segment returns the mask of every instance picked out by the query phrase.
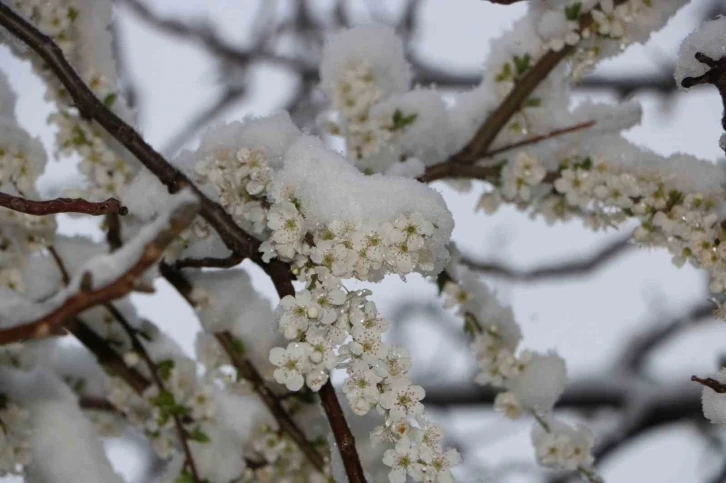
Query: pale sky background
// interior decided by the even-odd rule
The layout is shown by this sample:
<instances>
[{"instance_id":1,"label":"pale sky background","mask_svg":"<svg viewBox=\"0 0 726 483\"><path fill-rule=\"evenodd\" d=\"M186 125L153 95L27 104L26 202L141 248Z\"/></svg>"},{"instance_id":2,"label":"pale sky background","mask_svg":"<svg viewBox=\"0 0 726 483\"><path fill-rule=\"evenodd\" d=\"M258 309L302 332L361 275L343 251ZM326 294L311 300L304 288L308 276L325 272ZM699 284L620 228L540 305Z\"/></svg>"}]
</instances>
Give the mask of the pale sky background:
<instances>
[{"instance_id":1,"label":"pale sky background","mask_svg":"<svg viewBox=\"0 0 726 483\"><path fill-rule=\"evenodd\" d=\"M613 358L627 337L662 316L685 310L707 297L705 274L691 268L676 269L664 251L632 250L601 270L582 278L527 284L492 281L503 301L513 306L524 333L524 346L541 351L555 348L567 361L570 375L575 378L590 374L606 377ZM195 114L213 102L217 95L216 68L202 48L159 34L121 8L118 17L125 62L139 91L139 126L148 141L159 149ZM434 186L442 191L457 222L453 238L465 252L524 268L590 254L622 234L613 232L591 233L578 222L549 227L507 207L494 216L473 213L480 189L466 195L457 194L440 183ZM488 41L505 30L524 10L523 5L495 6L481 0L431 0L423 2L420 34L413 47L418 54L447 69L468 72L480 68L489 51ZM643 123L629 132L627 137L662 154L686 152L715 162L719 157L718 141L721 105L715 89L705 88L666 99L656 94L637 94L645 110ZM609 459L602 472L607 482L653 482L678 483L703 480L705 459L712 457L701 438L684 426L672 426L649 433ZM476 437L482 444L478 452L467 454L485 467L533 462L533 449L528 441L531 422L517 425L489 412L469 411L456 414L433 413L464 441ZM713 372L726 344L726 326L717 322L699 325L657 353L648 366L654 379L680 384L693 374ZM698 24L707 1L694 0L645 46L631 47L617 59L604 62L597 70L601 74L660 72L673 62L681 39ZM185 19L204 14L229 41L245 42L258 0L156 0L150 3L161 14ZM437 320L423 318L415 324L408 324L415 368L424 387L433 375L424 370L433 362L442 381L455 381L472 361L468 353L442 356L441 348L453 347L436 327L457 322L450 315ZM11 58L7 49L0 47L0 66L20 95L18 113L22 124L52 147L52 133L44 123L50 107L42 101L42 89L27 65ZM174 334L190 354L198 325L189 309L170 288L160 281L156 296L133 296L142 314ZM221 117L230 120L270 113L289 90L290 78L268 68L261 68L254 74L253 100L233 106ZM406 284L393 277L372 288L380 310L389 316L401 301L436 301L435 285L411 276ZM41 185L47 194L56 193L59 184L78 178L68 161L50 163ZM113 443L108 446L120 463L119 469L132 480L136 472L128 445ZM90 220L64 217L59 229L64 233L99 233ZM256 284L273 301L277 301L270 282L252 266ZM350 2L357 12L365 12L368 4L385 9L398 2L371 0ZM722 460L720 456L705 468L710 470ZM579 91L575 101L587 94ZM278 1L282 10L288 2ZM506 481L533 481L525 478Z\"/></svg>"}]
</instances>

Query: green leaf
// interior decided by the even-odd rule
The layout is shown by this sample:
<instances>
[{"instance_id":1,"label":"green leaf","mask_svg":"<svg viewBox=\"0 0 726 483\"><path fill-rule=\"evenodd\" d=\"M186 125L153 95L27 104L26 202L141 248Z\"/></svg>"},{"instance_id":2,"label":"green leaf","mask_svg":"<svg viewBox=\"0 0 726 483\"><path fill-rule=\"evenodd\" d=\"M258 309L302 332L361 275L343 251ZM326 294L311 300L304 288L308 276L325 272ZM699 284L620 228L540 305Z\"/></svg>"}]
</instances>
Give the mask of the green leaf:
<instances>
[{"instance_id":1,"label":"green leaf","mask_svg":"<svg viewBox=\"0 0 726 483\"><path fill-rule=\"evenodd\" d=\"M525 54L521 57L515 55L513 59L517 74L518 77L523 74L530 69L531 65L531 57L529 54Z\"/></svg>"},{"instance_id":2,"label":"green leaf","mask_svg":"<svg viewBox=\"0 0 726 483\"><path fill-rule=\"evenodd\" d=\"M582 6L581 2L577 2L565 8L565 15L568 21L577 21L581 15Z\"/></svg>"},{"instance_id":3,"label":"green leaf","mask_svg":"<svg viewBox=\"0 0 726 483\"><path fill-rule=\"evenodd\" d=\"M683 193L677 190L671 190L668 194L667 209L669 210L678 204L682 203L684 197Z\"/></svg>"},{"instance_id":4,"label":"green leaf","mask_svg":"<svg viewBox=\"0 0 726 483\"><path fill-rule=\"evenodd\" d=\"M189 439L200 443L208 443L212 440L198 427L196 427L193 431L189 433Z\"/></svg>"},{"instance_id":5,"label":"green leaf","mask_svg":"<svg viewBox=\"0 0 726 483\"><path fill-rule=\"evenodd\" d=\"M116 102L117 98L118 97L116 93L110 93L103 99L103 103L107 108L111 108L114 104Z\"/></svg>"},{"instance_id":6,"label":"green leaf","mask_svg":"<svg viewBox=\"0 0 726 483\"><path fill-rule=\"evenodd\" d=\"M167 359L161 361L157 363L157 367L160 375L163 380L168 380L171 375L171 373L175 366L175 363L173 359Z\"/></svg>"},{"instance_id":7,"label":"green leaf","mask_svg":"<svg viewBox=\"0 0 726 483\"><path fill-rule=\"evenodd\" d=\"M72 7L70 7L68 11L68 15L72 23L73 22L78 18L79 12L76 8Z\"/></svg>"},{"instance_id":8,"label":"green leaf","mask_svg":"<svg viewBox=\"0 0 726 483\"><path fill-rule=\"evenodd\" d=\"M185 470L175 479L175 483L194 483L194 480L192 475L186 470Z\"/></svg>"},{"instance_id":9,"label":"green leaf","mask_svg":"<svg viewBox=\"0 0 726 483\"><path fill-rule=\"evenodd\" d=\"M393 115L392 122L394 123L389 128L390 131L396 131L401 130L413 123L416 119L418 114L414 113L409 115L405 115L400 109L396 109Z\"/></svg>"},{"instance_id":10,"label":"green leaf","mask_svg":"<svg viewBox=\"0 0 726 483\"><path fill-rule=\"evenodd\" d=\"M451 280L449 276L446 272L445 270L438 275L437 280L438 295L441 295L445 286L447 282Z\"/></svg>"},{"instance_id":11,"label":"green leaf","mask_svg":"<svg viewBox=\"0 0 726 483\"><path fill-rule=\"evenodd\" d=\"M512 76L512 71L511 66L509 63L505 63L502 68L502 69L499 74L495 77L495 81L497 82L501 82L509 80L511 80Z\"/></svg>"},{"instance_id":12,"label":"green leaf","mask_svg":"<svg viewBox=\"0 0 726 483\"><path fill-rule=\"evenodd\" d=\"M232 349L237 353L241 355L245 353L246 349L245 344L239 339L234 337L233 336L231 346L232 344Z\"/></svg>"},{"instance_id":13,"label":"green leaf","mask_svg":"<svg viewBox=\"0 0 726 483\"><path fill-rule=\"evenodd\" d=\"M528 99L527 99L524 104L525 107L533 108L536 107L540 107L542 103L541 98L533 97Z\"/></svg>"}]
</instances>

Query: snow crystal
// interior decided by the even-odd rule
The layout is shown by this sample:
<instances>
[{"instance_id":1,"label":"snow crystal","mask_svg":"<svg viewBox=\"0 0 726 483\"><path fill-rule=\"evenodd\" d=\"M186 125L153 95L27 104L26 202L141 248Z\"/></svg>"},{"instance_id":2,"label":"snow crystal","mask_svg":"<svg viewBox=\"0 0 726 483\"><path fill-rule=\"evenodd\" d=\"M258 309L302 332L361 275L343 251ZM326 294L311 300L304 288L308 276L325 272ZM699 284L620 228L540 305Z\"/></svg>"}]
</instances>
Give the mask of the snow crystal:
<instances>
[{"instance_id":1,"label":"snow crystal","mask_svg":"<svg viewBox=\"0 0 726 483\"><path fill-rule=\"evenodd\" d=\"M695 53L701 53L715 60L718 60L726 56L726 16L722 16L717 19L705 22L701 27L687 36L682 43L679 50L675 73L674 74L677 85L682 88L681 83L685 77L696 77L705 73L709 67L695 59Z\"/></svg>"},{"instance_id":2,"label":"snow crystal","mask_svg":"<svg viewBox=\"0 0 726 483\"><path fill-rule=\"evenodd\" d=\"M566 384L566 368L564 360L553 352L545 355L535 354L520 376L512 379L510 390L516 397L522 406L543 412L550 411L563 392Z\"/></svg>"},{"instance_id":3,"label":"snow crystal","mask_svg":"<svg viewBox=\"0 0 726 483\"><path fill-rule=\"evenodd\" d=\"M351 65L361 62L368 62L373 72L375 85L387 96L394 93L402 93L408 90L412 76L411 70L405 59L402 42L391 27L368 25L355 27L338 33L330 37L325 43L320 67L321 87L329 97L333 98L337 82Z\"/></svg>"}]
</instances>

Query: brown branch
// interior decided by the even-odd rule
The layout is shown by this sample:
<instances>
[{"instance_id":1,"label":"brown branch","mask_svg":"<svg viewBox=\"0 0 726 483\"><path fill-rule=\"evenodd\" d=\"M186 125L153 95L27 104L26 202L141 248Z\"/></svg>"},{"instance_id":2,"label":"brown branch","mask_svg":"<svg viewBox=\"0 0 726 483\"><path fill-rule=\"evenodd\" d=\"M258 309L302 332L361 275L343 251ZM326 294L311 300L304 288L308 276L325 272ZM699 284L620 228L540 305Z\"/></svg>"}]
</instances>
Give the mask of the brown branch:
<instances>
[{"instance_id":1,"label":"brown branch","mask_svg":"<svg viewBox=\"0 0 726 483\"><path fill-rule=\"evenodd\" d=\"M117 308L110 303L107 303L103 305L119 323L127 334L134 350L144 361L154 381L160 392L168 392L162 378L159 373L158 367L144 346L139 339L135 330ZM191 473L194 483L201 483L191 450L189 446L188 435L178 414L174 413L171 416L183 450L185 455L186 461Z\"/></svg>"},{"instance_id":2,"label":"brown branch","mask_svg":"<svg viewBox=\"0 0 726 483\"><path fill-rule=\"evenodd\" d=\"M178 207L171 216L168 227L160 232L149 242L145 246L136 262L127 271L105 286L95 289L91 287L91 281L89 272L83 275L78 292L70 296L57 308L35 321L0 330L0 345L47 336L53 328L59 327L70 321L77 315L89 308L123 297L132 291L141 277L152 265L158 261L167 245L191 222L196 215L196 205L188 203Z\"/></svg>"},{"instance_id":3,"label":"brown branch","mask_svg":"<svg viewBox=\"0 0 726 483\"><path fill-rule=\"evenodd\" d=\"M687 77L682 80L681 85L685 88L689 88L701 84L709 84L715 86L718 90L722 100L724 111L722 119L722 127L726 132L726 55L718 60L713 59L699 52L695 54L695 59L711 68L707 72L700 76L696 77Z\"/></svg>"},{"instance_id":4,"label":"brown branch","mask_svg":"<svg viewBox=\"0 0 726 483\"><path fill-rule=\"evenodd\" d=\"M542 141L557 137L574 132L590 128L597 123L594 121L588 121L568 127L557 129L545 134L535 136L513 143L489 151L482 156L482 158L490 157L515 149L525 146L538 143Z\"/></svg>"},{"instance_id":5,"label":"brown branch","mask_svg":"<svg viewBox=\"0 0 726 483\"><path fill-rule=\"evenodd\" d=\"M118 409L108 401L104 399L86 396L81 396L79 399L79 405L82 409L87 410L102 411L107 412L118 413Z\"/></svg>"},{"instance_id":6,"label":"brown branch","mask_svg":"<svg viewBox=\"0 0 726 483\"><path fill-rule=\"evenodd\" d=\"M659 317L657 321L647 324L648 328L642 333L631 338L625 346L617 360L619 365L624 369L636 374L640 372L649 355L681 331L698 323L710 320L714 317L714 304L708 300L691 307L686 314L664 321Z\"/></svg>"},{"instance_id":7,"label":"brown branch","mask_svg":"<svg viewBox=\"0 0 726 483\"><path fill-rule=\"evenodd\" d=\"M633 246L629 242L630 236L616 240L590 257L580 260L576 260L554 265L537 268L527 271L518 270L497 263L476 261L466 256L462 257L461 264L477 271L518 281L524 281L529 282L549 278L584 275L604 265Z\"/></svg>"},{"instance_id":8,"label":"brown branch","mask_svg":"<svg viewBox=\"0 0 726 483\"><path fill-rule=\"evenodd\" d=\"M417 179L424 183L426 183L445 178L459 178L478 179L486 181L494 181L498 178L500 171L498 167L488 166L481 166L469 163L463 163L452 158L451 160L427 167L425 173ZM596 121L589 121L566 127L557 129L545 134L538 135L491 150L481 155L480 159L490 157L521 147L538 143L542 141L557 137L581 130L590 128L596 124ZM551 181L551 173L550 178L546 179Z\"/></svg>"},{"instance_id":9,"label":"brown branch","mask_svg":"<svg viewBox=\"0 0 726 483\"><path fill-rule=\"evenodd\" d=\"M186 268L231 268L242 262L245 258L244 256L232 254L230 256L223 258L206 257L197 259L191 258L182 259L175 262L172 267L174 270L178 270Z\"/></svg>"},{"instance_id":10,"label":"brown branch","mask_svg":"<svg viewBox=\"0 0 726 483\"><path fill-rule=\"evenodd\" d=\"M321 456L307 439L304 434L280 402L279 398L266 385L261 375L252 362L239 351L233 335L228 332L216 333L215 336L227 354L233 366L237 369L238 377L245 379L250 383L270 412L278 422L280 429L292 439L301 451L318 471L323 472L325 464ZM159 266L162 276L194 307L195 303L191 296L193 287L186 277L166 263L161 262Z\"/></svg>"},{"instance_id":11,"label":"brown branch","mask_svg":"<svg viewBox=\"0 0 726 483\"><path fill-rule=\"evenodd\" d=\"M317 68L306 64L294 58L282 56L259 49L239 49L229 44L216 34L212 28L204 25L195 27L173 19L163 19L159 17L140 1L136 0L122 0L122 2L144 21L168 34L187 38L199 43L222 60L230 63L245 66L252 60L264 61L289 68L309 76L317 76Z\"/></svg>"},{"instance_id":12,"label":"brown branch","mask_svg":"<svg viewBox=\"0 0 726 483\"><path fill-rule=\"evenodd\" d=\"M110 348L106 341L79 319L75 319L67 328L83 345L95 355L99 363L113 374L124 380L137 394L142 394L151 384L147 378L135 369L128 366L117 352Z\"/></svg>"},{"instance_id":13,"label":"brown branch","mask_svg":"<svg viewBox=\"0 0 726 483\"><path fill-rule=\"evenodd\" d=\"M694 375L691 377L691 381L696 382L704 386L711 388L715 392L721 394L726 393L726 384L722 384L722 383L712 378L707 378L703 379Z\"/></svg>"},{"instance_id":14,"label":"brown branch","mask_svg":"<svg viewBox=\"0 0 726 483\"><path fill-rule=\"evenodd\" d=\"M321 455L312 445L281 404L277 397L267 386L254 365L235 348L234 337L228 332L216 333L215 336L229 357L233 365L238 370L238 376L249 382L280 425L280 429L292 439L301 451L319 472L324 473L325 463ZM363 475L362 468L359 475ZM363 480L354 480L350 481L365 481Z\"/></svg>"},{"instance_id":15,"label":"brown branch","mask_svg":"<svg viewBox=\"0 0 726 483\"><path fill-rule=\"evenodd\" d=\"M173 193L188 185L200 199L200 215L215 229L226 246L235 253L247 256L264 269L272 279L281 296L294 293L291 276L288 265L276 260L269 263L262 262L258 249L260 242L240 228L223 208L203 194L189 179L149 145L134 129L115 114L100 101L83 81L66 59L62 51L52 39L42 33L4 4L0 2L0 24L12 34L31 48L47 65L66 89L83 118L96 120L105 130L125 147Z\"/></svg>"},{"instance_id":16,"label":"brown branch","mask_svg":"<svg viewBox=\"0 0 726 483\"><path fill-rule=\"evenodd\" d=\"M109 246L111 252L115 251L123 245L121 234L121 225L119 217L114 214L107 215L105 220L106 228L106 240Z\"/></svg>"},{"instance_id":17,"label":"brown branch","mask_svg":"<svg viewBox=\"0 0 726 483\"><path fill-rule=\"evenodd\" d=\"M322 404L328 419L340 453L350 483L366 483L364 474L357 451L354 438L348 425L334 389L329 379L322 387L319 392Z\"/></svg>"},{"instance_id":18,"label":"brown branch","mask_svg":"<svg viewBox=\"0 0 726 483\"><path fill-rule=\"evenodd\" d=\"M86 214L94 216L112 214L127 215L128 209L124 206L122 206L119 200L114 198L110 198L101 202L92 202L78 198L73 199L69 198L57 198L52 200L40 201L28 200L22 197L10 195L6 193L0 192L0 206L14 211L37 216L42 216L63 213L75 213Z\"/></svg>"}]
</instances>

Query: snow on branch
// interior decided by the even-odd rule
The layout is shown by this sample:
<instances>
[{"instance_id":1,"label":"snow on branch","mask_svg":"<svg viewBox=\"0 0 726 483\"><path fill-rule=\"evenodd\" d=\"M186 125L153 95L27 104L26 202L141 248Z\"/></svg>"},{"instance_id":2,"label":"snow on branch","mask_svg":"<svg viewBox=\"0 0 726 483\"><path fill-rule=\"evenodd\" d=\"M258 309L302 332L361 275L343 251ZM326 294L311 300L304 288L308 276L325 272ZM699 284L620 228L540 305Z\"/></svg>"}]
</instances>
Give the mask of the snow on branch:
<instances>
[{"instance_id":1,"label":"snow on branch","mask_svg":"<svg viewBox=\"0 0 726 483\"><path fill-rule=\"evenodd\" d=\"M39 216L61 213L78 213L96 216L112 214L126 215L128 210L119 200L112 198L99 202L93 202L78 198L73 199L69 198L57 198L52 200L38 201L28 200L22 197L12 195L0 192L0 206L22 213Z\"/></svg>"},{"instance_id":2,"label":"snow on branch","mask_svg":"<svg viewBox=\"0 0 726 483\"><path fill-rule=\"evenodd\" d=\"M70 282L68 287L43 303L33 304L26 301L8 297L0 303L0 328L0 345L48 335L51 330L68 322L76 315L89 308L124 296L134 289L146 271L160 259L166 247L195 218L197 211L197 200L191 193L183 192L176 196L168 211L154 222L144 227L134 240L112 254L95 257L88 261L83 269Z\"/></svg>"}]
</instances>

